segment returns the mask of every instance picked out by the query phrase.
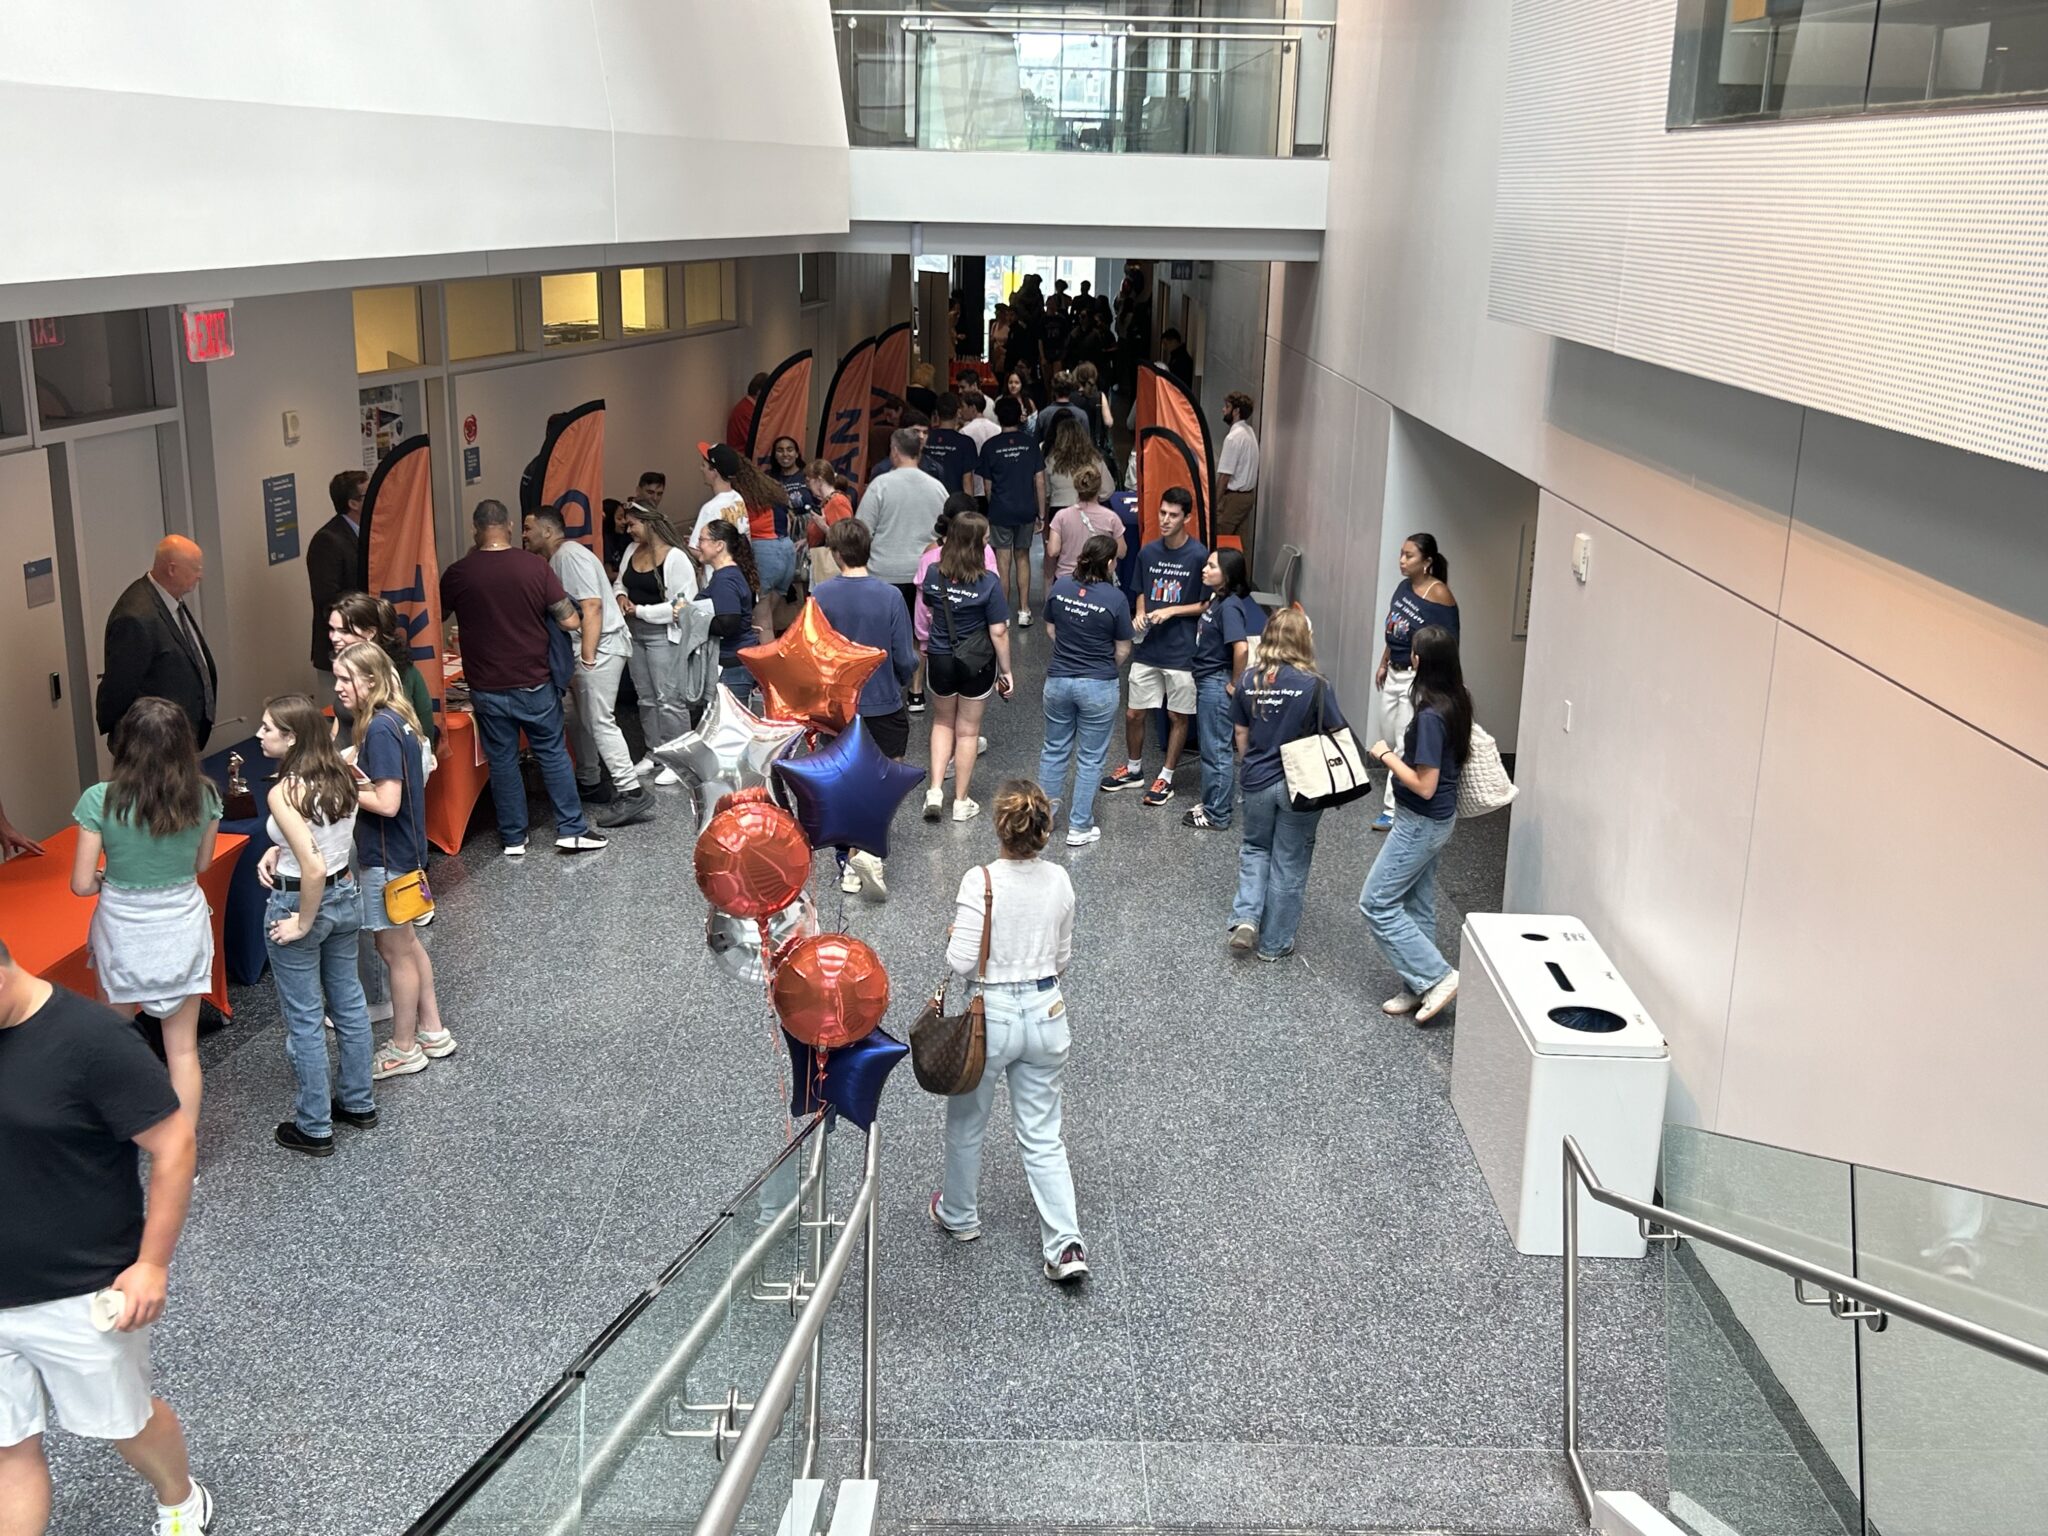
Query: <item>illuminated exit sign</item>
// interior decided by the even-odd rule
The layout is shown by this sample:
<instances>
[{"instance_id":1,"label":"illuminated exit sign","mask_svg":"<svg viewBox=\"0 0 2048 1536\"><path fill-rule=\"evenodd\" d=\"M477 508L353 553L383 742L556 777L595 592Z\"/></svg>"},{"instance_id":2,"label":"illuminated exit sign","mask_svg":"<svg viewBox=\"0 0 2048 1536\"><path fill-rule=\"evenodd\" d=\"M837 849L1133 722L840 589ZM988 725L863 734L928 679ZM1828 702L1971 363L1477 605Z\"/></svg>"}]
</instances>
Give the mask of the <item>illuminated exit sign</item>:
<instances>
[{"instance_id":1,"label":"illuminated exit sign","mask_svg":"<svg viewBox=\"0 0 2048 1536\"><path fill-rule=\"evenodd\" d=\"M182 313L186 355L190 362L202 363L231 358L234 354L231 303L204 306L192 305L185 306Z\"/></svg>"}]
</instances>

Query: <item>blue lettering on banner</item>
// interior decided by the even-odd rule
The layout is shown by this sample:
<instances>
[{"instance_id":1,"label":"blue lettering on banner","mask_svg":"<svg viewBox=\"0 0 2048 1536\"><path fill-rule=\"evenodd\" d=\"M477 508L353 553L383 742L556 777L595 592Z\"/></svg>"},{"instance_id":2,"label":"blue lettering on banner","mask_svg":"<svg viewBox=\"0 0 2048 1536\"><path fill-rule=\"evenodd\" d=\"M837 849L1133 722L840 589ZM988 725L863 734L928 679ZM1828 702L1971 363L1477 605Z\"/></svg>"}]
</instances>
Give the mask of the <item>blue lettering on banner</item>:
<instances>
[{"instance_id":1,"label":"blue lettering on banner","mask_svg":"<svg viewBox=\"0 0 2048 1536\"><path fill-rule=\"evenodd\" d=\"M864 414L859 407L848 407L834 413L834 425L827 442L839 450L827 456L835 470L842 475L850 475L855 467L861 446L860 434L854 429Z\"/></svg>"},{"instance_id":2,"label":"blue lettering on banner","mask_svg":"<svg viewBox=\"0 0 2048 1536\"><path fill-rule=\"evenodd\" d=\"M379 595L392 605L408 637L408 653L415 663L435 659L435 651L432 645L421 643L421 637L427 628L430 616L426 606L427 596L423 566L415 565L410 586L380 589Z\"/></svg>"},{"instance_id":3,"label":"blue lettering on banner","mask_svg":"<svg viewBox=\"0 0 2048 1536\"><path fill-rule=\"evenodd\" d=\"M588 496L580 490L571 489L558 496L553 507L562 517L566 538L587 543L593 527L592 512Z\"/></svg>"}]
</instances>

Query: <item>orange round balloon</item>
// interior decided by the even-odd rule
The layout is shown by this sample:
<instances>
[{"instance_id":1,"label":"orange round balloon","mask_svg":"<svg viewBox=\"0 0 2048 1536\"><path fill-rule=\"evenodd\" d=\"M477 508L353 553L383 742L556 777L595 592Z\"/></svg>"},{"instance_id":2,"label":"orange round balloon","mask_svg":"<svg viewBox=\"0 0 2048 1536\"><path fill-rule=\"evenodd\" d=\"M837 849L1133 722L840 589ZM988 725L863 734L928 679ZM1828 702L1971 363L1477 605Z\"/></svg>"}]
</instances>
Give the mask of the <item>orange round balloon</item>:
<instances>
[{"instance_id":1,"label":"orange round balloon","mask_svg":"<svg viewBox=\"0 0 2048 1536\"><path fill-rule=\"evenodd\" d=\"M714 907L742 918L763 918L788 906L802 893L810 871L812 851L798 823L788 812L764 799L728 797L696 843L694 863L698 885Z\"/></svg>"},{"instance_id":2,"label":"orange round balloon","mask_svg":"<svg viewBox=\"0 0 2048 1536\"><path fill-rule=\"evenodd\" d=\"M859 695L866 680L886 660L886 651L852 641L835 629L814 599L807 599L793 624L771 643L742 649L739 658L762 685L768 718L801 722L815 730L836 734L848 729L858 713Z\"/></svg>"},{"instance_id":3,"label":"orange round balloon","mask_svg":"<svg viewBox=\"0 0 2048 1536\"><path fill-rule=\"evenodd\" d=\"M784 1027L794 1036L817 1049L828 1050L862 1040L881 1022L889 1002L889 978L877 954L866 944L845 934L818 934L785 947L771 981L771 1001Z\"/></svg>"}]
</instances>

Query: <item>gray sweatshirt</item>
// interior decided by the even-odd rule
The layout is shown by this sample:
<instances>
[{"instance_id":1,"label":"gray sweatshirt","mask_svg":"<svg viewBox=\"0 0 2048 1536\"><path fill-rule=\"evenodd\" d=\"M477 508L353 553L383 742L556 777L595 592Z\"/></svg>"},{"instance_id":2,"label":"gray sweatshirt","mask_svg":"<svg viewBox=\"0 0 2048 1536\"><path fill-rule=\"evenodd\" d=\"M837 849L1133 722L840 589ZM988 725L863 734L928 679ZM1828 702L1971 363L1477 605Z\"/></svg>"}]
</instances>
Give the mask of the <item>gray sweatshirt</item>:
<instances>
[{"instance_id":1,"label":"gray sweatshirt","mask_svg":"<svg viewBox=\"0 0 2048 1536\"><path fill-rule=\"evenodd\" d=\"M933 526L945 507L946 493L940 481L915 466L903 466L882 474L868 486L855 515L871 531L872 545L868 568L874 578L900 585L914 582L919 559L933 541Z\"/></svg>"}]
</instances>

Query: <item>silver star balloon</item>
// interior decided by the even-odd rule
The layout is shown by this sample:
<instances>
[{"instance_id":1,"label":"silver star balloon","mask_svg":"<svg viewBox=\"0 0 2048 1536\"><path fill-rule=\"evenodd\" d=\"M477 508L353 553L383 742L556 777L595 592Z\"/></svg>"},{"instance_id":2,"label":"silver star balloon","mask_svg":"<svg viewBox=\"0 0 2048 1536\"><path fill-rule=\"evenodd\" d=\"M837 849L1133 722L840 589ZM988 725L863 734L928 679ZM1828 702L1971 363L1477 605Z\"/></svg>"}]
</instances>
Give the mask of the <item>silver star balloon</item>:
<instances>
[{"instance_id":1,"label":"silver star balloon","mask_svg":"<svg viewBox=\"0 0 2048 1536\"><path fill-rule=\"evenodd\" d=\"M715 963L730 975L757 986L764 981L764 961L757 922L714 909L707 916L706 943ZM795 937L807 937L820 931L817 912L808 893L769 917L770 942L777 947Z\"/></svg>"},{"instance_id":2,"label":"silver star balloon","mask_svg":"<svg viewBox=\"0 0 2048 1536\"><path fill-rule=\"evenodd\" d=\"M657 759L694 782L699 803L700 827L708 824L721 797L743 788L770 785L769 767L801 738L805 728L799 723L765 719L752 713L728 687L721 683L695 729L655 748Z\"/></svg>"}]
</instances>

